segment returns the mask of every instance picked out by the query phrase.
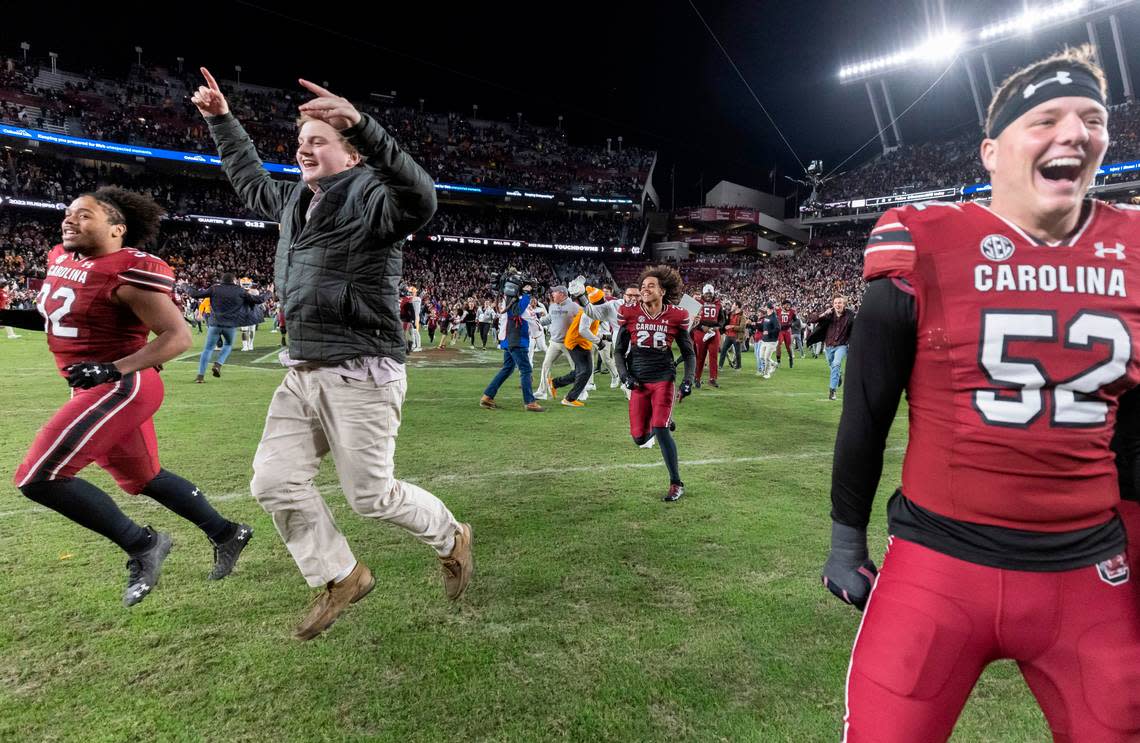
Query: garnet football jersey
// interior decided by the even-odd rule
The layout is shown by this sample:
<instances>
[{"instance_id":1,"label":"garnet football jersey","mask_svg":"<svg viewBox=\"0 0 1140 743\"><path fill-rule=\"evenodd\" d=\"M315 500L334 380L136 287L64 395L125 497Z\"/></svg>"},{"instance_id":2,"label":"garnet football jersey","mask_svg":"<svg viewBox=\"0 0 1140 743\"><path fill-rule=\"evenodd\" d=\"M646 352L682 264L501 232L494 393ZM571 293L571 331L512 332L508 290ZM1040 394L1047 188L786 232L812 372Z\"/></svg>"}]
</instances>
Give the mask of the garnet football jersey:
<instances>
[{"instance_id":1,"label":"garnet football jersey","mask_svg":"<svg viewBox=\"0 0 1140 743\"><path fill-rule=\"evenodd\" d=\"M129 248L98 257L78 256L58 245L49 253L47 273L37 299L37 308L44 317L49 346L60 369L81 361L112 362L137 351L147 342L149 330L129 308L111 299L118 286L126 285L171 294L174 284L173 271L161 258Z\"/></svg>"},{"instance_id":2,"label":"garnet football jersey","mask_svg":"<svg viewBox=\"0 0 1140 743\"><path fill-rule=\"evenodd\" d=\"M708 328L714 328L719 326L722 308L721 302L718 299L712 302L702 301L699 319L699 325Z\"/></svg>"},{"instance_id":3,"label":"garnet football jersey","mask_svg":"<svg viewBox=\"0 0 1140 743\"><path fill-rule=\"evenodd\" d=\"M925 509L958 520L1033 531L1070 531L1106 522L1119 499L1114 455L1110 448L1119 396L1140 382L1140 303L1127 290L1140 291L1140 247L1140 212L1090 200L1085 220L1072 238L1057 244L1042 243L980 204L929 204L888 210L872 230L865 254L864 278L904 278L916 297L917 327L916 357L908 386L910 436L903 467L903 493Z\"/></svg>"},{"instance_id":4,"label":"garnet football jersey","mask_svg":"<svg viewBox=\"0 0 1140 743\"><path fill-rule=\"evenodd\" d=\"M795 309L786 310L781 307L776 309L776 314L782 330L786 331L791 329L792 323L796 316Z\"/></svg>"},{"instance_id":5,"label":"garnet football jersey","mask_svg":"<svg viewBox=\"0 0 1140 743\"><path fill-rule=\"evenodd\" d=\"M664 303L658 315L650 315L640 303L630 306L624 305L619 308L619 322L630 335L630 370L639 381L646 382L672 380L674 376L672 345L678 334L687 332L690 317L687 311L678 306Z\"/></svg>"}]
</instances>

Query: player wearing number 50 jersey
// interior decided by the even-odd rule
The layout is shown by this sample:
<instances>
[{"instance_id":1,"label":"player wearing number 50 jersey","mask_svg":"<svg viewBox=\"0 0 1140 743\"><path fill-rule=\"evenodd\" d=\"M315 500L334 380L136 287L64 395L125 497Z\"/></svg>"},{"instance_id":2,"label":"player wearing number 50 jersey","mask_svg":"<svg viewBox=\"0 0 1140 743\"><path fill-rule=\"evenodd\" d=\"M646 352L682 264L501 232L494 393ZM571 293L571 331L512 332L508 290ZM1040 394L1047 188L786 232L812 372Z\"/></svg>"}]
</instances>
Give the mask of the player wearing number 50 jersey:
<instances>
[{"instance_id":1,"label":"player wearing number 50 jersey","mask_svg":"<svg viewBox=\"0 0 1140 743\"><path fill-rule=\"evenodd\" d=\"M1130 573L1125 534L1135 521L1135 505L1120 499L1136 496L1140 445L1140 242L1140 212L1084 198L1109 142L1104 77L1087 47L1037 62L1008 79L995 96L980 154L994 186L992 203L937 204L888 210L872 231L865 254L867 289L851 344L846 397L835 452L832 491L832 548L822 580L838 597L866 607L848 672L845 741L946 741L983 667L997 658L1016 660L1057 741L1134 741L1140 739L1140 583ZM884 444L903 390L909 403L909 437L900 487L888 504L890 542L877 582L867 554L865 530L881 472Z\"/></svg>"},{"instance_id":2,"label":"player wearing number 50 jersey","mask_svg":"<svg viewBox=\"0 0 1140 743\"><path fill-rule=\"evenodd\" d=\"M670 475L670 485L663 500L670 502L678 500L685 491L680 477L677 448L672 435L672 407L691 393L696 357L688 328L690 319L689 312L671 303L680 300L683 283L679 272L667 266L646 268L639 279L641 303L620 306L618 321L620 326L615 346L615 364L624 385L631 390L629 405L630 430L634 441L640 446L655 437ZM674 389L675 369L672 348L674 340L680 349L684 365L684 375L679 390Z\"/></svg>"},{"instance_id":3,"label":"player wearing number 50 jersey","mask_svg":"<svg viewBox=\"0 0 1140 743\"><path fill-rule=\"evenodd\" d=\"M27 497L110 539L128 553L128 583L123 599L126 606L137 604L153 589L172 542L169 535L139 525L126 516L106 493L76 475L92 462L106 470L127 493L147 495L200 528L214 545L215 564L208 578L219 579L228 575L253 532L247 525L231 522L217 513L196 486L160 467L152 418L162 403L163 386L156 368L186 350L192 342L189 331L172 299L173 273L163 260L125 245L144 245L157 234L161 209L150 199L116 188L104 188L73 200L62 221L62 242L48 255L46 276L37 301L38 311L3 311L0 322L44 330L61 373L73 389L71 399L42 427L14 479Z\"/></svg>"}]
</instances>

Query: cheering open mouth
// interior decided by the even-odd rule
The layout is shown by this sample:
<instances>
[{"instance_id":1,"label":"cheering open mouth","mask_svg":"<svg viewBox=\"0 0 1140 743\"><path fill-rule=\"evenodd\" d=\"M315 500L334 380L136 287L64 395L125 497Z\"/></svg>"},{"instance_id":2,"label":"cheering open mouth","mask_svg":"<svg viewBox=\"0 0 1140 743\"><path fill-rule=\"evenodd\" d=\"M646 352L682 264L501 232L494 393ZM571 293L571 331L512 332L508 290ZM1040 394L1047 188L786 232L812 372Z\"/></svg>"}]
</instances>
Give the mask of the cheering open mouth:
<instances>
[{"instance_id":1,"label":"cheering open mouth","mask_svg":"<svg viewBox=\"0 0 1140 743\"><path fill-rule=\"evenodd\" d=\"M1079 178L1083 169L1083 162L1079 157L1069 156L1065 157L1055 157L1045 162L1038 167L1038 171L1044 179L1058 183L1075 183Z\"/></svg>"}]
</instances>

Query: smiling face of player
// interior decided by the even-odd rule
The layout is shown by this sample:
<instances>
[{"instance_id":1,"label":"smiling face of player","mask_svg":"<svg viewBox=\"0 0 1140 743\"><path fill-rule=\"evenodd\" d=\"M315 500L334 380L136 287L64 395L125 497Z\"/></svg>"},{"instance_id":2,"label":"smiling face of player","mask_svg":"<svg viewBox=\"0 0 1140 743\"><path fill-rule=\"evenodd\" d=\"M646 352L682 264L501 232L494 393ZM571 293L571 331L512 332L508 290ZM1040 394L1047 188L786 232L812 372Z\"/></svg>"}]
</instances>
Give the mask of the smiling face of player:
<instances>
[{"instance_id":1,"label":"smiling face of player","mask_svg":"<svg viewBox=\"0 0 1140 743\"><path fill-rule=\"evenodd\" d=\"M654 311L662 305L665 292L657 278L654 276L648 276L641 282L640 295L641 301L649 310Z\"/></svg>"},{"instance_id":2,"label":"smiling face of player","mask_svg":"<svg viewBox=\"0 0 1140 743\"><path fill-rule=\"evenodd\" d=\"M981 146L982 161L992 178L993 194L992 209L1025 228L1058 240L1076 227L1085 195L1104 157L1108 144L1107 111L1100 103L1087 97L1073 96L1047 100L1028 111L1006 127L996 139L985 139Z\"/></svg>"},{"instance_id":3,"label":"smiling face of player","mask_svg":"<svg viewBox=\"0 0 1140 743\"><path fill-rule=\"evenodd\" d=\"M314 187L319 179L339 173L356 166L360 160L360 156L330 124L316 120L307 120L302 125L298 133L298 145L295 157L301 169L302 181Z\"/></svg>"},{"instance_id":4,"label":"smiling face of player","mask_svg":"<svg viewBox=\"0 0 1140 743\"><path fill-rule=\"evenodd\" d=\"M114 252L121 248L126 226L121 215L111 213L114 207L109 207L90 196L80 196L66 208L61 226L63 247L67 250L92 257Z\"/></svg>"}]
</instances>

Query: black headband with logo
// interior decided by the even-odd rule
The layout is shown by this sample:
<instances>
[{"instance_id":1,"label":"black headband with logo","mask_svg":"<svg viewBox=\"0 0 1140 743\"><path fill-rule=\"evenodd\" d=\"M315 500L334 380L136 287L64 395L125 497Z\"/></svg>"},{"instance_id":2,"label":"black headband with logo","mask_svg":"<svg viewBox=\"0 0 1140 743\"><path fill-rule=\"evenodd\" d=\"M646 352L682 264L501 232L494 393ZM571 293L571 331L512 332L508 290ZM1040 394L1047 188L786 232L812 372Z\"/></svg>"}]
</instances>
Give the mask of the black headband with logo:
<instances>
[{"instance_id":1,"label":"black headband with logo","mask_svg":"<svg viewBox=\"0 0 1140 743\"><path fill-rule=\"evenodd\" d=\"M1106 104L1098 80L1085 69L1078 67L1063 69L1055 69L1049 73L1040 75L1012 96L998 109L988 135L990 139L998 137L1007 126L1033 108L1046 101L1056 98L1073 96L1086 97L1096 101L1102 105Z\"/></svg>"}]
</instances>

